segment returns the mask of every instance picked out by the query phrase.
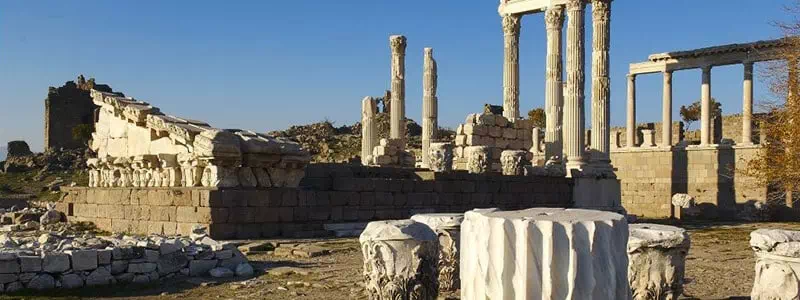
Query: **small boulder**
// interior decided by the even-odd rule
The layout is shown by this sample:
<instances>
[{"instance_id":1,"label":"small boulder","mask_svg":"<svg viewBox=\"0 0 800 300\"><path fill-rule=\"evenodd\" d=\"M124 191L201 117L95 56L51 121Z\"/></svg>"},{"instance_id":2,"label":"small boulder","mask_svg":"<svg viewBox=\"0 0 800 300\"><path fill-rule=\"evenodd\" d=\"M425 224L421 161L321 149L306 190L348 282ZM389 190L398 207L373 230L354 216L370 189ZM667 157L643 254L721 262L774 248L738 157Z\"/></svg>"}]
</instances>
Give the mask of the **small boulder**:
<instances>
[{"instance_id":1,"label":"small boulder","mask_svg":"<svg viewBox=\"0 0 800 300\"><path fill-rule=\"evenodd\" d=\"M243 277L249 277L253 275L254 273L253 267L248 263L240 263L236 268L235 272L236 276Z\"/></svg>"},{"instance_id":2,"label":"small boulder","mask_svg":"<svg viewBox=\"0 0 800 300\"><path fill-rule=\"evenodd\" d=\"M52 275L46 274L38 274L29 282L27 287L30 289L39 290L44 290L51 289L55 288L56 284L55 280Z\"/></svg>"},{"instance_id":3,"label":"small boulder","mask_svg":"<svg viewBox=\"0 0 800 300\"><path fill-rule=\"evenodd\" d=\"M233 277L235 273L228 268L221 267L217 267L219 268L214 268L209 271L209 273L212 277L217 278L226 278Z\"/></svg>"}]
</instances>

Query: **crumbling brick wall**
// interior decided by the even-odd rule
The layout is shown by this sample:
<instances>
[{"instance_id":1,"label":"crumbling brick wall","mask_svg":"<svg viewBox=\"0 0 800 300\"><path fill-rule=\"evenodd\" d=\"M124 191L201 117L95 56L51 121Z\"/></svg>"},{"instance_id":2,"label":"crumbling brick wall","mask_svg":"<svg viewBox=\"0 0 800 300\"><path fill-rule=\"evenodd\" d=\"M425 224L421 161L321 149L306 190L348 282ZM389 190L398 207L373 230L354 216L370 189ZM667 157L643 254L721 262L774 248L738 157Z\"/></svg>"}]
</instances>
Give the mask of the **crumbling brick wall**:
<instances>
[{"instance_id":1,"label":"crumbling brick wall","mask_svg":"<svg viewBox=\"0 0 800 300\"><path fill-rule=\"evenodd\" d=\"M72 149L86 147L86 141L82 140L77 140L73 138L73 130L76 126L83 125L90 126L93 131L94 113L97 107L93 104L90 92L91 88L112 93L112 89L107 85L98 85L92 77L87 81L82 75L78 77L77 82L73 81L69 81L60 87L50 87L45 102L45 141L44 143L45 149L57 149L61 148Z\"/></svg>"}]
</instances>

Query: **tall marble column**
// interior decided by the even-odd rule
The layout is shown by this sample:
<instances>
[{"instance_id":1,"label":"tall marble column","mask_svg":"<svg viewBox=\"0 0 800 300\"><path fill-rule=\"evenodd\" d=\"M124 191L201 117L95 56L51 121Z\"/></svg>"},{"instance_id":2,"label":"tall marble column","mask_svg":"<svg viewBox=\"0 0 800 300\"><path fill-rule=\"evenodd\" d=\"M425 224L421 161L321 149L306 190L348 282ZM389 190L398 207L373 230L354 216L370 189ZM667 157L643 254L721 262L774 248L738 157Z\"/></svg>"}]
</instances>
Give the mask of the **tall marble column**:
<instances>
[{"instance_id":1,"label":"tall marble column","mask_svg":"<svg viewBox=\"0 0 800 300\"><path fill-rule=\"evenodd\" d=\"M549 7L545 14L547 37L546 83L545 106L546 119L545 138L545 160L549 159L554 156L563 157L563 137L562 133L563 113L563 95L562 68L563 70L562 32L564 21L564 7L559 5Z\"/></svg>"},{"instance_id":2,"label":"tall marble column","mask_svg":"<svg viewBox=\"0 0 800 300\"><path fill-rule=\"evenodd\" d=\"M585 114L584 110L585 66L585 23L585 2L581 0L567 0L568 23L567 28L566 83L566 91L564 99L564 150L567 161L567 169L573 169L582 170L586 162L584 157L585 147Z\"/></svg>"},{"instance_id":3,"label":"tall marble column","mask_svg":"<svg viewBox=\"0 0 800 300\"><path fill-rule=\"evenodd\" d=\"M711 66L706 66L702 68L701 106L701 137L700 144L704 146L712 144L711 123Z\"/></svg>"},{"instance_id":4,"label":"tall marble column","mask_svg":"<svg viewBox=\"0 0 800 300\"><path fill-rule=\"evenodd\" d=\"M741 143L745 145L749 145L753 144L752 135L752 126L753 104L753 68L754 64L751 62L744 62L743 99L742 133L742 139Z\"/></svg>"},{"instance_id":5,"label":"tall marble column","mask_svg":"<svg viewBox=\"0 0 800 300\"><path fill-rule=\"evenodd\" d=\"M504 89L503 106L503 116L510 120L518 119L520 115L519 112L519 40L521 15L504 15L502 18L504 37L504 66L503 85Z\"/></svg>"},{"instance_id":6,"label":"tall marble column","mask_svg":"<svg viewBox=\"0 0 800 300\"><path fill-rule=\"evenodd\" d=\"M672 146L672 77L673 71L664 71L663 74L663 88L662 111L662 147L668 147Z\"/></svg>"},{"instance_id":7,"label":"tall marble column","mask_svg":"<svg viewBox=\"0 0 800 300\"><path fill-rule=\"evenodd\" d=\"M362 142L361 159L363 165L370 165L372 154L374 147L378 145L378 133L376 121L377 107L376 101L371 97L365 97L362 101Z\"/></svg>"},{"instance_id":8,"label":"tall marble column","mask_svg":"<svg viewBox=\"0 0 800 300\"><path fill-rule=\"evenodd\" d=\"M430 164L430 153L429 148L431 141L438 138L438 109L437 86L437 64L433 57L433 48L424 48L424 55L423 80L423 95L422 144L422 163L424 168L428 168Z\"/></svg>"},{"instance_id":9,"label":"tall marble column","mask_svg":"<svg viewBox=\"0 0 800 300\"><path fill-rule=\"evenodd\" d=\"M626 134L626 144L628 148L636 147L636 81L636 74L628 74L627 105L627 111Z\"/></svg>"},{"instance_id":10,"label":"tall marble column","mask_svg":"<svg viewBox=\"0 0 800 300\"><path fill-rule=\"evenodd\" d=\"M592 101L591 162L598 171L607 172L612 172L610 157L610 90L609 63L611 0L592 0L593 29L592 60Z\"/></svg>"},{"instance_id":11,"label":"tall marble column","mask_svg":"<svg viewBox=\"0 0 800 300\"><path fill-rule=\"evenodd\" d=\"M406 37L401 35L395 35L390 37L390 47L392 52L391 69L391 94L392 96L390 104L390 139L405 139L405 63Z\"/></svg>"}]
</instances>

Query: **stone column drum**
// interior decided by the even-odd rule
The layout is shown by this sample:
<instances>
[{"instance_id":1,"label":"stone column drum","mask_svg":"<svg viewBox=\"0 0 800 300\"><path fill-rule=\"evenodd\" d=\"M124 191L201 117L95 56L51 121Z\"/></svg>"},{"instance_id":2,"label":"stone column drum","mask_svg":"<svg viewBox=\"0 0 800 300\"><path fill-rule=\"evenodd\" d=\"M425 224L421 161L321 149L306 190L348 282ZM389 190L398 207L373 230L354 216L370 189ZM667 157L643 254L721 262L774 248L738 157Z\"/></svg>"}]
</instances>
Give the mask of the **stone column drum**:
<instances>
[{"instance_id":1,"label":"stone column drum","mask_svg":"<svg viewBox=\"0 0 800 300\"><path fill-rule=\"evenodd\" d=\"M401 35L395 35L390 37L390 46L392 55L391 64L391 80L390 137L392 139L405 139L405 67L406 37Z\"/></svg>"},{"instance_id":2,"label":"stone column drum","mask_svg":"<svg viewBox=\"0 0 800 300\"><path fill-rule=\"evenodd\" d=\"M464 214L460 214L438 213L440 214L421 214L412 216L411 220L425 224L431 228L438 236L440 248L438 265L439 287L439 291L454 291L460 289L459 272L459 264L460 227L464 218Z\"/></svg>"},{"instance_id":3,"label":"stone column drum","mask_svg":"<svg viewBox=\"0 0 800 300\"><path fill-rule=\"evenodd\" d=\"M529 165L526 157L528 153L527 151L515 150L506 150L501 153L501 158L502 174L509 176L520 176L524 175L525 169L525 165Z\"/></svg>"},{"instance_id":4,"label":"stone column drum","mask_svg":"<svg viewBox=\"0 0 800 300\"><path fill-rule=\"evenodd\" d=\"M491 169L491 149L486 146L469 146L464 149L464 152L467 157L467 171L472 174L483 174L489 172Z\"/></svg>"},{"instance_id":5,"label":"stone column drum","mask_svg":"<svg viewBox=\"0 0 800 300\"><path fill-rule=\"evenodd\" d=\"M366 294L370 300L393 300L397 299L420 300L435 300L438 295L438 275L436 267L438 259L438 237L427 225L410 220L395 220L393 221L377 221L369 223L359 238L364 262L364 275L366 282Z\"/></svg>"},{"instance_id":6,"label":"stone column drum","mask_svg":"<svg viewBox=\"0 0 800 300\"><path fill-rule=\"evenodd\" d=\"M592 116L591 146L593 150L591 160L597 173L609 174L613 172L610 159L610 87L609 64L610 34L611 0L592 0L593 22L593 42L592 47L593 51L592 62Z\"/></svg>"},{"instance_id":7,"label":"stone column drum","mask_svg":"<svg viewBox=\"0 0 800 300\"><path fill-rule=\"evenodd\" d=\"M634 300L676 300L683 292L685 265L685 259L690 247L690 238L684 229L672 226L653 224L631 224L627 249L629 262L628 269L628 277Z\"/></svg>"},{"instance_id":8,"label":"stone column drum","mask_svg":"<svg viewBox=\"0 0 800 300\"><path fill-rule=\"evenodd\" d=\"M429 168L431 171L438 172L449 172L453 170L453 145L450 143L431 143L429 149L429 160L430 158Z\"/></svg>"},{"instance_id":9,"label":"stone column drum","mask_svg":"<svg viewBox=\"0 0 800 300\"><path fill-rule=\"evenodd\" d=\"M753 70L754 64L751 62L745 62L744 66L743 97L742 130L742 137L741 144L745 145L749 145L753 144L752 133L753 102Z\"/></svg>"},{"instance_id":10,"label":"stone column drum","mask_svg":"<svg viewBox=\"0 0 800 300\"><path fill-rule=\"evenodd\" d=\"M800 274L800 231L792 231L773 229L760 229L751 233L750 244L756 255L755 276L751 297L752 300L795 299L800 299L800 279L797 274Z\"/></svg>"},{"instance_id":11,"label":"stone column drum","mask_svg":"<svg viewBox=\"0 0 800 300\"><path fill-rule=\"evenodd\" d=\"M363 166L372 164L372 154L373 150L378 144L378 133L376 121L377 107L376 101L371 97L365 97L362 101L362 143L361 158Z\"/></svg>"},{"instance_id":12,"label":"stone column drum","mask_svg":"<svg viewBox=\"0 0 800 300\"><path fill-rule=\"evenodd\" d=\"M461 300L490 299L582 299L607 300L630 299L630 292L627 277L627 257L625 249L628 239L628 226L624 216L610 212L576 209L535 208L519 211L475 210L466 213L461 229Z\"/></svg>"},{"instance_id":13,"label":"stone column drum","mask_svg":"<svg viewBox=\"0 0 800 300\"><path fill-rule=\"evenodd\" d=\"M433 57L433 48L424 48L424 55L423 80L423 85L422 138L422 167L430 167L429 148L431 141L438 138L438 109L437 86L437 64Z\"/></svg>"}]
</instances>

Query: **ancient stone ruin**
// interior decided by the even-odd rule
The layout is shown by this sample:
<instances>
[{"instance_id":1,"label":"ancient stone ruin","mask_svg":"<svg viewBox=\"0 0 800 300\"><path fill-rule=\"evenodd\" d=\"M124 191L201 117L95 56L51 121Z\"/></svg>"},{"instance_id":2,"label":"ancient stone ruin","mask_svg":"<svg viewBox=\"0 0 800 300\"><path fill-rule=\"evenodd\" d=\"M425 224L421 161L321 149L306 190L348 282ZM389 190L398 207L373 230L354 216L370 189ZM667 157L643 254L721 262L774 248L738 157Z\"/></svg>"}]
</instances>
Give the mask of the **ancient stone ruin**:
<instances>
[{"instance_id":1,"label":"ancient stone ruin","mask_svg":"<svg viewBox=\"0 0 800 300\"><path fill-rule=\"evenodd\" d=\"M79 136L75 136L73 131L79 126L86 126L88 130L92 130L97 106L92 102L91 89L110 93L114 92L108 85L96 84L94 77L87 80L81 74L76 81L69 81L60 87L50 87L45 103L44 129L45 128L44 143L45 149L72 149L85 147L86 140Z\"/></svg>"},{"instance_id":2,"label":"ancient stone ruin","mask_svg":"<svg viewBox=\"0 0 800 300\"><path fill-rule=\"evenodd\" d=\"M196 187L241 188L297 187L304 174L304 168L311 158L296 142L248 131L233 129L224 130L211 127L208 123L164 114L157 108L146 102L92 89L91 95L94 102L100 109L92 138L91 149L97 153L97 158L87 160L90 176L89 187Z\"/></svg>"}]
</instances>

